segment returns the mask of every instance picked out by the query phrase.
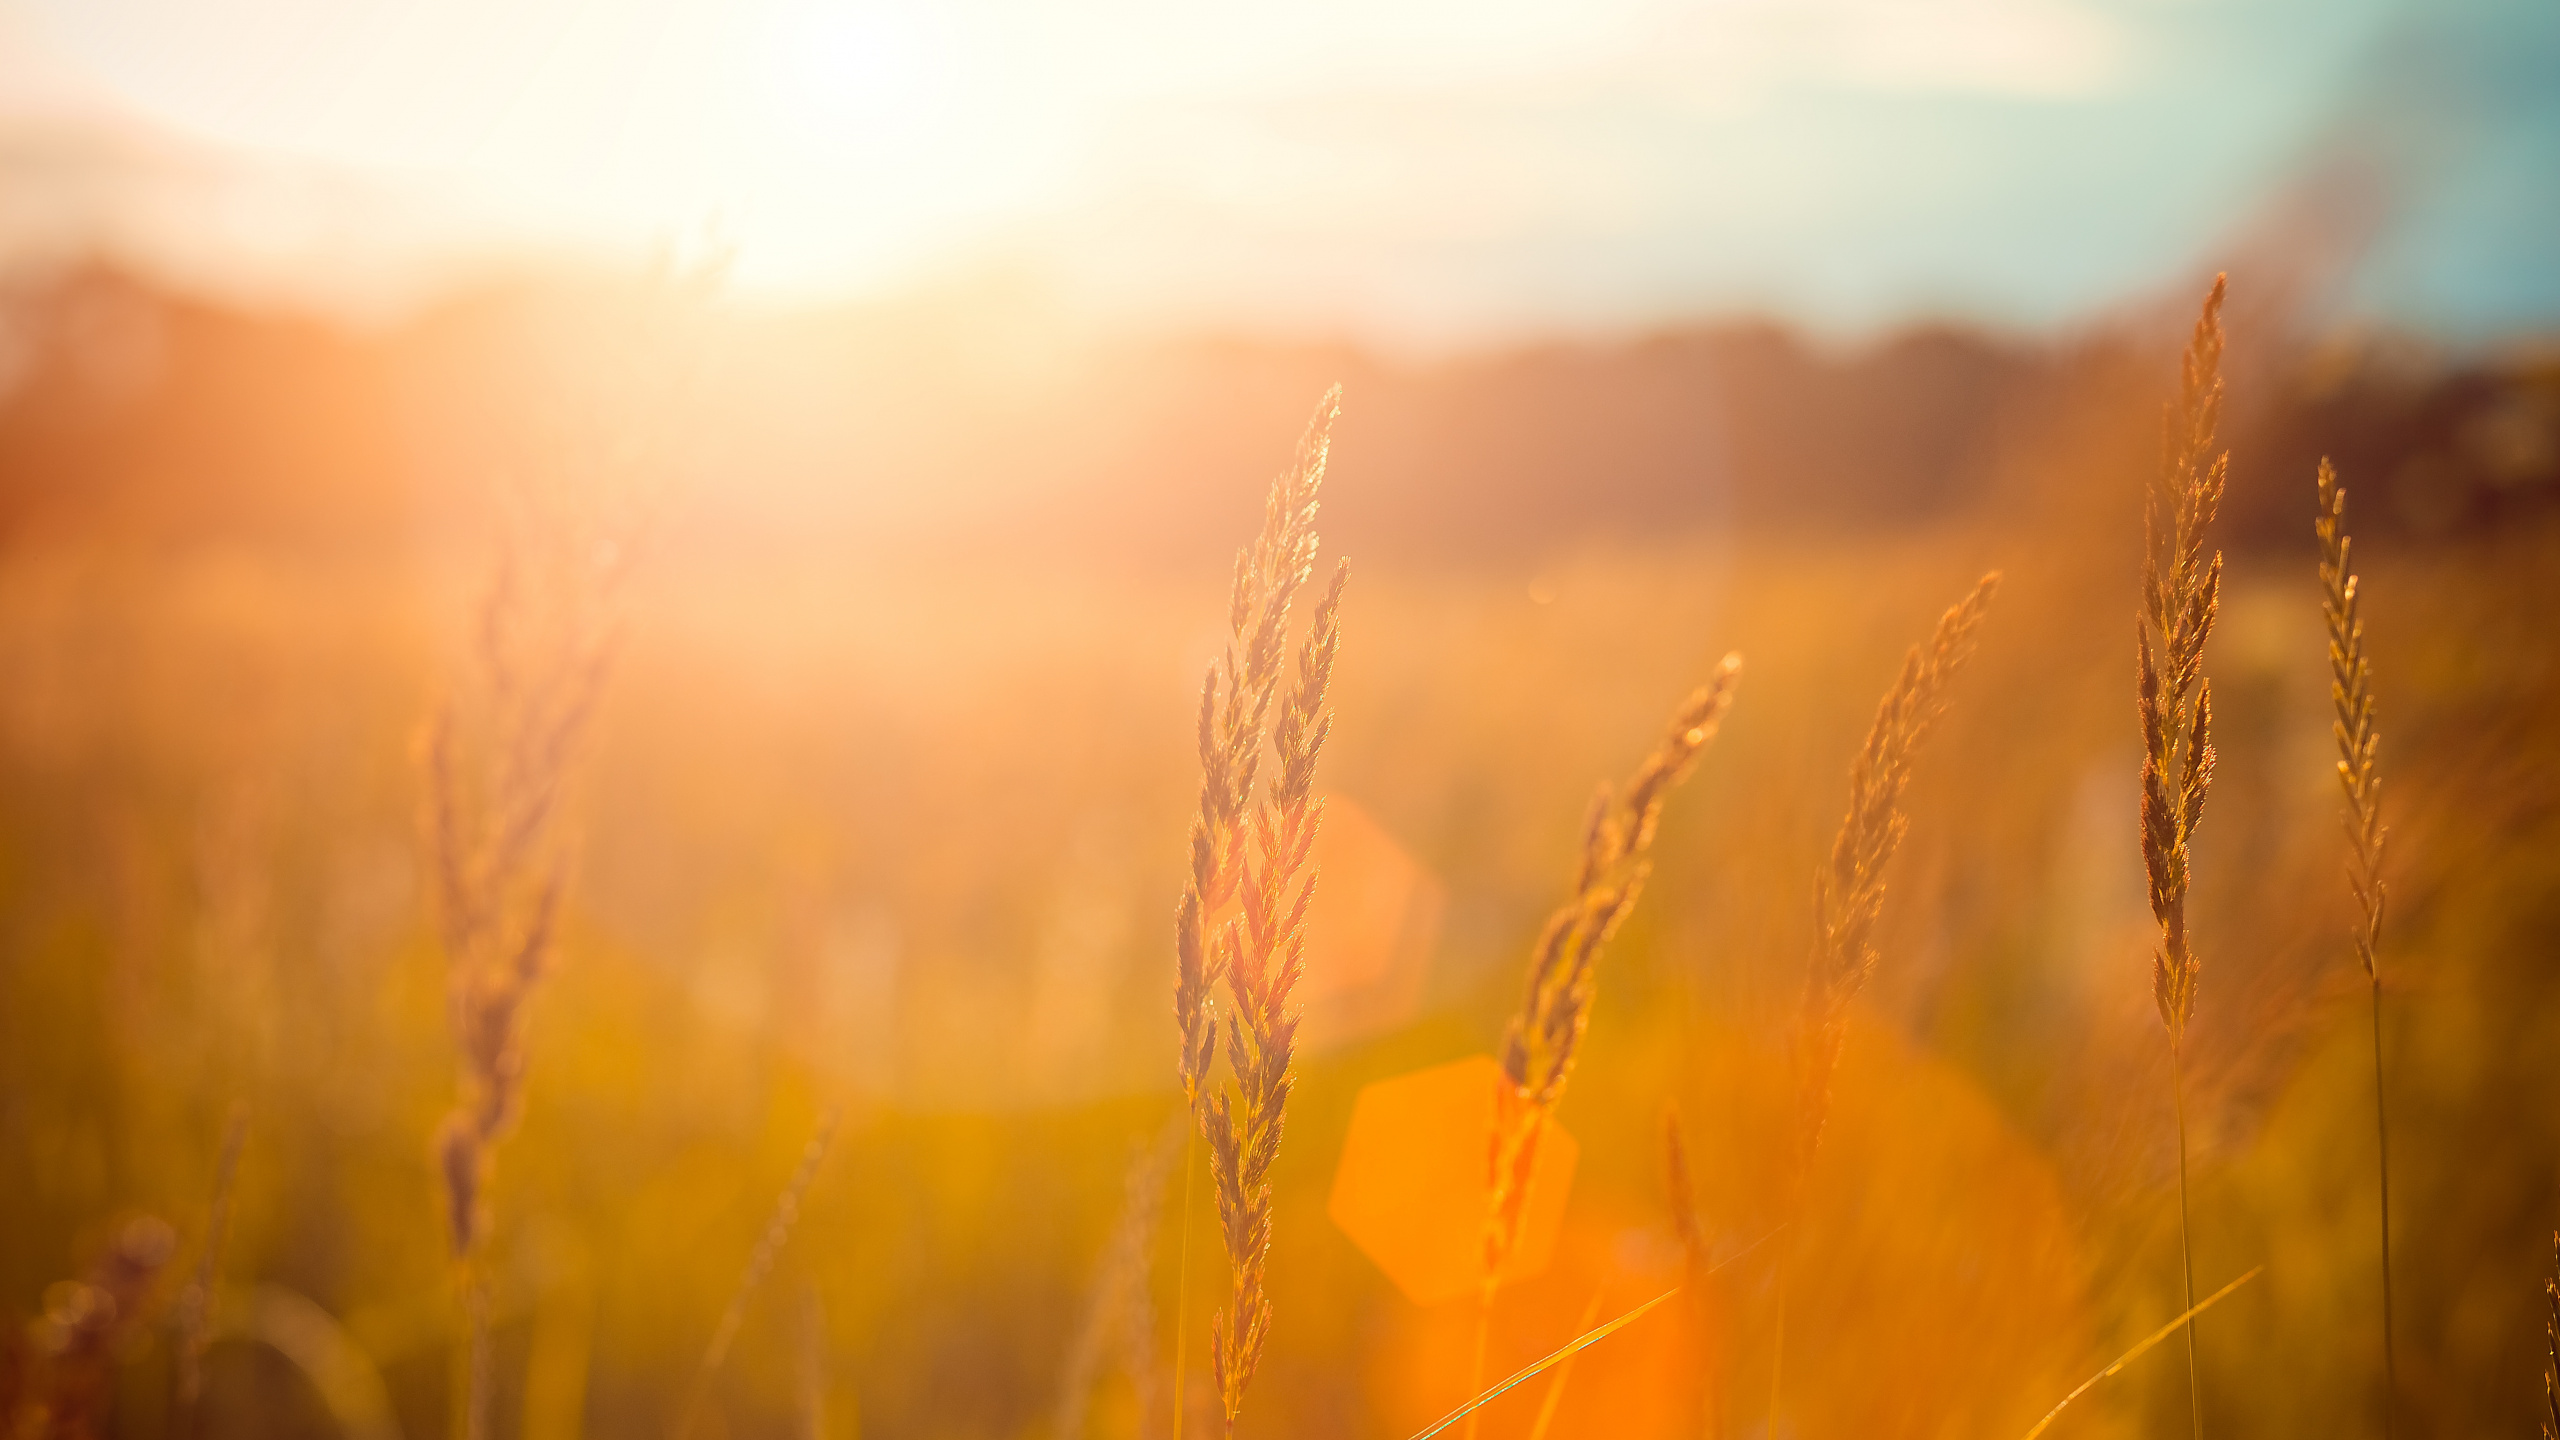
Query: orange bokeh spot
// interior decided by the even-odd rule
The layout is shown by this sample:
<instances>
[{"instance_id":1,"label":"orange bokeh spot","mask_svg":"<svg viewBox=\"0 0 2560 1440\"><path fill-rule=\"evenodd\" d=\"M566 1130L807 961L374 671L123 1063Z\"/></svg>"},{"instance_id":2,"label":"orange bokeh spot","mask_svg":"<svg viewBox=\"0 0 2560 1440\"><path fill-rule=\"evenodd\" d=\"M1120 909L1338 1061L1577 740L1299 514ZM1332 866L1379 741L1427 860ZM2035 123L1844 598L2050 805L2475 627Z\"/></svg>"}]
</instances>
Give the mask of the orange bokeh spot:
<instances>
[{"instance_id":1,"label":"orange bokeh spot","mask_svg":"<svg viewBox=\"0 0 2560 1440\"><path fill-rule=\"evenodd\" d=\"M1419 1003L1430 952L1437 938L1444 894L1435 878L1367 812L1343 796L1328 796L1313 856L1319 880L1307 923L1307 968L1294 996L1305 1008L1305 1039L1315 1047L1390 1030L1410 1019Z\"/></svg>"},{"instance_id":2,"label":"orange bokeh spot","mask_svg":"<svg viewBox=\"0 0 2560 1440\"><path fill-rule=\"evenodd\" d=\"M1479 1056L1368 1085L1357 1097L1327 1211L1335 1223L1412 1301L1427 1305L1471 1295L1478 1288L1488 1195L1488 1161L1500 1074L1490 1057ZM1555 1250L1579 1148L1562 1126L1549 1119L1539 1149L1519 1242L1499 1279L1507 1284L1545 1270Z\"/></svg>"}]
</instances>

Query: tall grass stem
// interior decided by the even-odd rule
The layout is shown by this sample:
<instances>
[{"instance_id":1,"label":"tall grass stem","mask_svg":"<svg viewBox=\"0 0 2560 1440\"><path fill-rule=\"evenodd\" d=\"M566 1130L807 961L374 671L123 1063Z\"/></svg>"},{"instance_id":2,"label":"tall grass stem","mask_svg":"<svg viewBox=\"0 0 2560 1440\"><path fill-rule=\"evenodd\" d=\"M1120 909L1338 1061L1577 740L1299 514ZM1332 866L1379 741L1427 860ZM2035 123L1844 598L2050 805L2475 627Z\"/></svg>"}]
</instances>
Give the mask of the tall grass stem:
<instances>
[{"instance_id":1,"label":"tall grass stem","mask_svg":"<svg viewBox=\"0 0 2560 1440\"><path fill-rule=\"evenodd\" d=\"M2180 1048L2172 1046L2173 1105L2175 1110L2179 1163L2179 1201L2182 1272L2187 1315L2184 1328L2191 1383L2191 1411L2194 1437L2198 1440L2202 1437L2200 1383L2194 1324L2195 1299L2188 1194L2188 1145L2183 1103L2183 1069Z\"/></svg>"},{"instance_id":2,"label":"tall grass stem","mask_svg":"<svg viewBox=\"0 0 2560 1440\"><path fill-rule=\"evenodd\" d=\"M1182 1440L1185 1427L1185 1383L1188 1329L1187 1316L1189 1259L1194 1221L1194 1186L1197 1167L1198 1130L1186 1125L1187 1134L1183 1163L1183 1190L1177 1264L1175 1276L1175 1346L1172 1382L1172 1440Z\"/></svg>"},{"instance_id":3,"label":"tall grass stem","mask_svg":"<svg viewBox=\"0 0 2560 1440\"><path fill-rule=\"evenodd\" d=\"M2382 1411L2384 1440L2390 1440L2395 1431L2395 1413L2398 1401L2390 1260L2389 1155L2384 1082L2382 1007L2381 989L2377 972L2370 976L2370 985L2375 1081L2375 1108L2380 1216L2379 1250L2382 1291L2382 1328L2385 1392Z\"/></svg>"}]
</instances>

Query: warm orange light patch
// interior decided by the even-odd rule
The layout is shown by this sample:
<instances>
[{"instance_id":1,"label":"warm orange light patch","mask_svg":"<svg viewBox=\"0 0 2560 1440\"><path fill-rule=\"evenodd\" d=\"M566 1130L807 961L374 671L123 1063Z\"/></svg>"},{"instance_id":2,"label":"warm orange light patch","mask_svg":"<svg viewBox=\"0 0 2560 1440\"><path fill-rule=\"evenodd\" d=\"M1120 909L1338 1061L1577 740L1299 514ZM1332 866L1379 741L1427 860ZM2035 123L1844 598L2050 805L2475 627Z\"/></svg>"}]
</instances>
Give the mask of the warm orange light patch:
<instances>
[{"instance_id":1,"label":"warm orange light patch","mask_svg":"<svg viewBox=\"0 0 2560 1440\"><path fill-rule=\"evenodd\" d=\"M1308 919L1308 966L1296 994L1307 1010L1305 1037L1316 1045L1387 1031L1413 1018L1443 909L1443 890L1436 878L1367 812L1339 795L1328 797L1313 859L1320 879Z\"/></svg>"},{"instance_id":2,"label":"warm orange light patch","mask_svg":"<svg viewBox=\"0 0 2560 1440\"><path fill-rule=\"evenodd\" d=\"M1333 1222L1416 1304L1435 1304L1472 1294L1477 1287L1488 1190L1486 1174L1500 1073L1490 1057L1478 1056L1369 1085L1357 1099L1328 1207ZM1520 1243L1500 1278L1504 1284L1540 1274L1554 1253L1578 1154L1578 1144L1552 1120L1540 1148Z\"/></svg>"},{"instance_id":3,"label":"warm orange light patch","mask_svg":"<svg viewBox=\"0 0 2560 1440\"><path fill-rule=\"evenodd\" d=\"M1595 1324L1618 1316L1683 1281L1679 1248L1650 1206L1587 1192L1558 1237L1547 1273L1503 1291L1488 1321L1484 1362L1469 1384L1479 1319L1474 1304L1453 1304L1402 1315L1378 1332L1369 1356L1368 1391L1383 1433L1408 1436L1443 1416L1471 1394L1546 1355ZM1679 1295L1576 1357L1501 1396L1477 1413L1479 1440L1697 1440L1707 1435L1703 1393L1728 1391L1734 1383L1725 1334L1731 1324L1723 1288L1710 1282L1701 1304ZM1538 1418L1553 1399L1555 1410L1542 1431Z\"/></svg>"}]
</instances>

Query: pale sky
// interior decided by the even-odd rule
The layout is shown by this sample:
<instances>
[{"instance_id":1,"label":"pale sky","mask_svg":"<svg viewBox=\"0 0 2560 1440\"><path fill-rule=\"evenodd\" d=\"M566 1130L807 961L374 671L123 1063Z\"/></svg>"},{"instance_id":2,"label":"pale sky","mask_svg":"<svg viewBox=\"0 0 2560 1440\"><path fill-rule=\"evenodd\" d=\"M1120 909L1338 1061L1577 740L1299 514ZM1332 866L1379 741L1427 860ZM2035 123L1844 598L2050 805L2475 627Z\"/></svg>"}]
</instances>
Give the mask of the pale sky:
<instances>
[{"instance_id":1,"label":"pale sky","mask_svg":"<svg viewBox=\"0 0 2560 1440\"><path fill-rule=\"evenodd\" d=\"M87 227L199 279L272 290L415 290L459 263L528 252L626 257L715 229L745 287L822 299L997 277L1109 318L1442 344L1546 332L1627 329L1746 308L1848 331L1949 314L2014 327L2076 322L2181 280L2267 230L2307 172L2386 195L2341 303L2453 336L2496 336L2560 323L2560 3L2527 0L1576 0L1310 0L1262 7L1213 0L0 0L0 245L39 250Z\"/></svg>"}]
</instances>

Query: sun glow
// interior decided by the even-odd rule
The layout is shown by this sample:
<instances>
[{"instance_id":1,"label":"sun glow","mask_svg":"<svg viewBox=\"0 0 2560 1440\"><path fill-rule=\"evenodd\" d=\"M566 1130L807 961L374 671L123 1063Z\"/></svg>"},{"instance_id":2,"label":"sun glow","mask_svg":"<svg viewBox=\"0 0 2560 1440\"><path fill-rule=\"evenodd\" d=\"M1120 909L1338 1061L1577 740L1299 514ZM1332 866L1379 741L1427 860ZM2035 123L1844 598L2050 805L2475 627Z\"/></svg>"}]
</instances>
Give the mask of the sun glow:
<instances>
[{"instance_id":1,"label":"sun glow","mask_svg":"<svg viewBox=\"0 0 2560 1440\"><path fill-rule=\"evenodd\" d=\"M237 269L312 276L411 252L427 267L530 252L640 259L687 233L722 234L742 286L805 297L1022 283L1098 318L1340 333L1429 348L1528 329L1615 327L1700 308L1776 308L1825 325L1998 302L1986 319L2049 320L2154 278L2145 257L2181 250L2320 121L2329 87L2395 0L2340 0L2340 22L2274 51L2233 49L2208 8L2096 0L1945 0L1920 20L1902 0L1591 0L1313 0L1285 11L1140 0L1045 6L998 0L0 0L0 121L60 101L65 79L100 113L222 174ZM2248 94L2254 119L2233 129L2203 115L2194 97ZM174 187L175 166L147 158L130 188ZM129 229L181 207L145 196ZM2210 147L2179 140L2194 125L2223 137ZM200 230L159 246L207 248Z\"/></svg>"}]
</instances>

